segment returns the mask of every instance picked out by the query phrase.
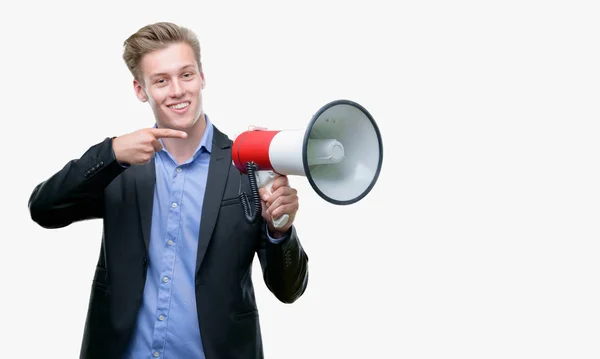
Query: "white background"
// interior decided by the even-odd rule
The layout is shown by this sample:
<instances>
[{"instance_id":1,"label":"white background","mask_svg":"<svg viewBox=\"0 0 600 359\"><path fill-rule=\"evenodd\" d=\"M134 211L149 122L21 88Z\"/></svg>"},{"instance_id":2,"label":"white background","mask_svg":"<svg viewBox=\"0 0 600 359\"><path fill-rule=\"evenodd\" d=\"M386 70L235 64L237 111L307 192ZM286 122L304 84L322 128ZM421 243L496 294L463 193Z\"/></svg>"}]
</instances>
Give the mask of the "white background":
<instances>
[{"instance_id":1,"label":"white background","mask_svg":"<svg viewBox=\"0 0 600 359\"><path fill-rule=\"evenodd\" d=\"M301 208L296 222L302 242L310 258L310 282L306 294L293 305L281 304L267 292L256 265L255 278L266 358L598 358L600 354L600 269L599 250L600 184L598 131L600 88L599 14L592 1L355 1L283 2L149 1L90 2L15 2L0 8L1 56L2 185L0 314L2 358L78 357L92 277L100 246L101 222L91 221L56 230L41 229L30 220L26 202L34 186L100 140L154 124L149 106L135 99L129 74L121 58L123 40L145 24L165 20L191 27L200 37L206 79L205 110L219 128L233 136L252 124L279 129L303 128L317 110L332 99L347 98L364 105L376 119L384 139L384 164L378 184L362 202L341 208L321 200L301 176L290 180L300 192Z\"/></svg>"}]
</instances>

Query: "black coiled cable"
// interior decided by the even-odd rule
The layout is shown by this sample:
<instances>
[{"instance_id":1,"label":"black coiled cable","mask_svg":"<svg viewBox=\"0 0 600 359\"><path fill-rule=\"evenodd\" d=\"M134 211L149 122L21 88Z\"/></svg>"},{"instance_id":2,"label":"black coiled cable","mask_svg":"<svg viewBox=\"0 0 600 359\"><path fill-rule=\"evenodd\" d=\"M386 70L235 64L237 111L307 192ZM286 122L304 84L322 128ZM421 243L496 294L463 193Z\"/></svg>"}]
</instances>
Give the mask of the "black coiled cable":
<instances>
[{"instance_id":1,"label":"black coiled cable","mask_svg":"<svg viewBox=\"0 0 600 359\"><path fill-rule=\"evenodd\" d=\"M256 164L252 162L246 162L246 171L249 178L251 194L253 198L253 208L245 192L240 193L238 197L239 197L241 203L244 211L245 217L248 223L252 224L256 223L260 213L262 212L261 203L258 187L256 180L255 171L259 170Z\"/></svg>"}]
</instances>

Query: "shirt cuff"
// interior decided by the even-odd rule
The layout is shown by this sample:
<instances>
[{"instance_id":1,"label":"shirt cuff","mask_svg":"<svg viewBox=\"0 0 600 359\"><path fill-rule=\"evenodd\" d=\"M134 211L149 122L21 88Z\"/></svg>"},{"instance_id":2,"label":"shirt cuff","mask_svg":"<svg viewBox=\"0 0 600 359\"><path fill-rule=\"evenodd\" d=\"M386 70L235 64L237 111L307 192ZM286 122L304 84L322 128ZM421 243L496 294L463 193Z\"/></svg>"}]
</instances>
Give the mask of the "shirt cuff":
<instances>
[{"instance_id":1,"label":"shirt cuff","mask_svg":"<svg viewBox=\"0 0 600 359\"><path fill-rule=\"evenodd\" d=\"M280 238L272 238L269 233L268 223L265 223L266 227L266 233L267 237L271 243L276 244L288 238L290 236L287 234Z\"/></svg>"}]
</instances>

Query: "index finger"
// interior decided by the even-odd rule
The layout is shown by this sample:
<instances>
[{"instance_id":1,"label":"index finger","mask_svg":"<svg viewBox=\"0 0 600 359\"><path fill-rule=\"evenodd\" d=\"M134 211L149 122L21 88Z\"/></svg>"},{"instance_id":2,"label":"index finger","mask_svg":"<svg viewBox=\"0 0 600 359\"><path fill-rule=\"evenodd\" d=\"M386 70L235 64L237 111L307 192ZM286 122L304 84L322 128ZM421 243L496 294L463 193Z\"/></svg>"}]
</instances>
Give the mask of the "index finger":
<instances>
[{"instance_id":1,"label":"index finger","mask_svg":"<svg viewBox=\"0 0 600 359\"><path fill-rule=\"evenodd\" d=\"M278 175L273 182L271 191L273 192L277 190L279 188L283 186L289 186L289 181L287 176L283 175Z\"/></svg>"},{"instance_id":2,"label":"index finger","mask_svg":"<svg viewBox=\"0 0 600 359\"><path fill-rule=\"evenodd\" d=\"M153 128L149 131L157 138L187 138L187 133L183 131L176 130L163 128Z\"/></svg>"}]
</instances>

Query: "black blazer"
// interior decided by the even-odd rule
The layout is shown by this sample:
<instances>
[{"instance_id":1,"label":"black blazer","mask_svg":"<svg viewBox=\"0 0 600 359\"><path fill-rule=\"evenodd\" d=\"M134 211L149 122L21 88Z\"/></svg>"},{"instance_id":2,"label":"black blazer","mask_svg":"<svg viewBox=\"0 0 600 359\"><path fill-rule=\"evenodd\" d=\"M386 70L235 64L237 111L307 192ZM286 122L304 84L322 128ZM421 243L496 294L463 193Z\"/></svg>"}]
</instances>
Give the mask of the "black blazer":
<instances>
[{"instance_id":1,"label":"black blazer","mask_svg":"<svg viewBox=\"0 0 600 359\"><path fill-rule=\"evenodd\" d=\"M48 179L35 187L29 201L31 219L44 228L62 228L74 222L95 218L103 218L102 247L93 281L80 355L80 359L120 359L129 341L142 300L147 268L155 178L154 161L125 169L117 162L112 149L112 138L90 147L81 158L68 162L65 167ZM308 258L299 241L295 227L291 229L289 238L277 244L268 241L265 231L265 223L262 219L252 226L246 222L237 196L241 185L243 190L250 194L248 178L232 166L231 153L232 141L215 127L198 245L195 281L198 318L206 359L246 359L263 358L262 340L251 272L254 253L258 254L266 286L281 302L292 303L305 292L308 273Z\"/></svg>"}]
</instances>

